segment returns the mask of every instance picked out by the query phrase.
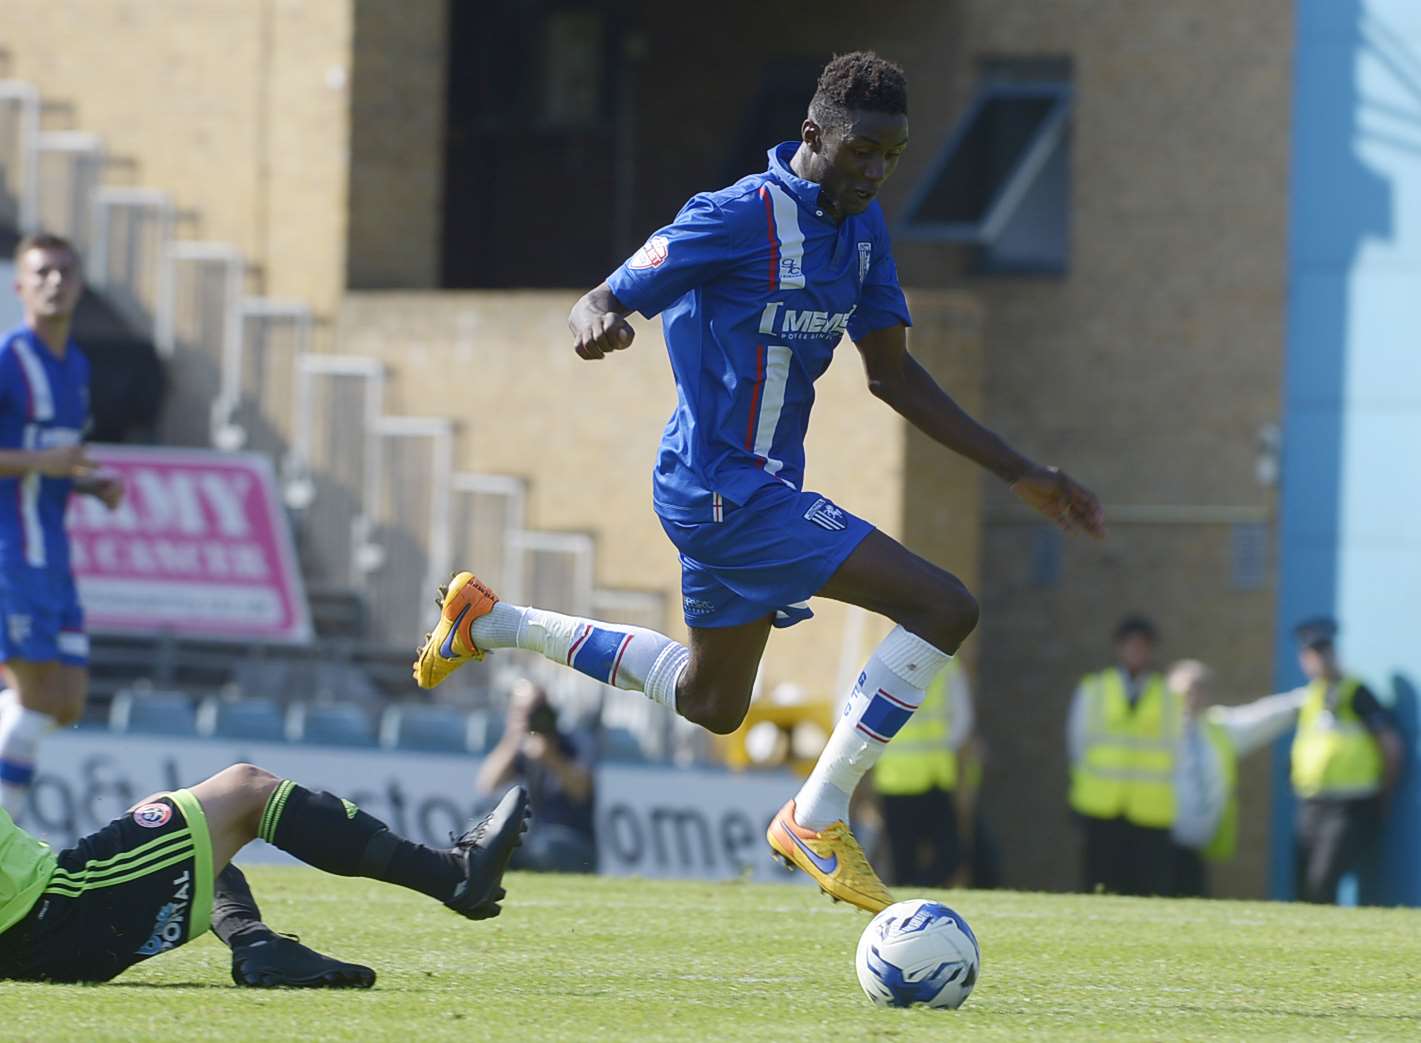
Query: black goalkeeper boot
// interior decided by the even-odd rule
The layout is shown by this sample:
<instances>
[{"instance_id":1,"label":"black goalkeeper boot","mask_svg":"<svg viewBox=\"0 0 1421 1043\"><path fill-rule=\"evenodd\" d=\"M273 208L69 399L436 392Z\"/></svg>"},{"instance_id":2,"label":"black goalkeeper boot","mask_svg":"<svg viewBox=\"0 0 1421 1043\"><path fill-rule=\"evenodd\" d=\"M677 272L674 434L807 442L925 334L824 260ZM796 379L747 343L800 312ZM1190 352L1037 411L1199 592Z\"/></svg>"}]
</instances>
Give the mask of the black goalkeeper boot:
<instances>
[{"instance_id":1,"label":"black goalkeeper boot","mask_svg":"<svg viewBox=\"0 0 1421 1043\"><path fill-rule=\"evenodd\" d=\"M232 976L235 983L242 986L259 987L332 988L371 988L376 980L375 970L365 966L339 961L319 953L300 943L296 937L271 933L259 940L235 946L232 951Z\"/></svg>"},{"instance_id":2,"label":"black goalkeeper boot","mask_svg":"<svg viewBox=\"0 0 1421 1043\"><path fill-rule=\"evenodd\" d=\"M515 786L506 793L493 810L454 842L453 851L464 858L465 876L446 905L469 919L480 920L498 916L502 908L497 904L506 895L500 882L514 849L521 844L522 834L526 831L529 814L528 794L523 786Z\"/></svg>"}]
</instances>

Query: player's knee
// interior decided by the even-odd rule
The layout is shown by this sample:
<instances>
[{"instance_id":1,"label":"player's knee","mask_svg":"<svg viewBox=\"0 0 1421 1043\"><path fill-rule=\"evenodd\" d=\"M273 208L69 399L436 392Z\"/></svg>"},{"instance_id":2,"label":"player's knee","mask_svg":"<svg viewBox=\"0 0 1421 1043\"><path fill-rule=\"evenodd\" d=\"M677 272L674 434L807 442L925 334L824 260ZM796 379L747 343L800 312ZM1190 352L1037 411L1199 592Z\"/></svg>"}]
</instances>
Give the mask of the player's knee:
<instances>
[{"instance_id":1,"label":"player's knee","mask_svg":"<svg viewBox=\"0 0 1421 1043\"><path fill-rule=\"evenodd\" d=\"M256 805L263 806L280 782L279 778L266 770L249 763L238 763L223 770L220 775L224 785Z\"/></svg>"},{"instance_id":2,"label":"player's knee","mask_svg":"<svg viewBox=\"0 0 1421 1043\"><path fill-rule=\"evenodd\" d=\"M980 607L978 601L966 587L958 582L950 591L943 605L943 625L956 636L959 644L975 630L980 618Z\"/></svg>"},{"instance_id":3,"label":"player's knee","mask_svg":"<svg viewBox=\"0 0 1421 1043\"><path fill-rule=\"evenodd\" d=\"M78 723L82 716L84 704L84 699L66 699L55 701L51 715L57 726L61 728L66 728Z\"/></svg>"},{"instance_id":4,"label":"player's knee","mask_svg":"<svg viewBox=\"0 0 1421 1043\"><path fill-rule=\"evenodd\" d=\"M935 588L930 604L922 606L920 618L904 624L944 652L954 653L978 625L980 610L977 600L956 577L945 576L943 582Z\"/></svg>"},{"instance_id":5,"label":"player's knee","mask_svg":"<svg viewBox=\"0 0 1421 1043\"><path fill-rule=\"evenodd\" d=\"M729 692L720 687L704 688L684 688L678 693L677 706L678 714L713 733L723 735L733 733L744 720L748 709L749 693Z\"/></svg>"}]
</instances>

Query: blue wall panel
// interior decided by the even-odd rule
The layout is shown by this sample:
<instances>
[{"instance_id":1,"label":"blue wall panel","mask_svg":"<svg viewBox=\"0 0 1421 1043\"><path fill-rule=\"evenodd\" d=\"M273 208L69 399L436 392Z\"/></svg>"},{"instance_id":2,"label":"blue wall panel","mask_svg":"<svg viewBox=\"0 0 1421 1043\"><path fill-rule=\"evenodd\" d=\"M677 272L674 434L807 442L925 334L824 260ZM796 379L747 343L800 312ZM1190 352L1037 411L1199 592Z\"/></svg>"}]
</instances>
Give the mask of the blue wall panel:
<instances>
[{"instance_id":1,"label":"blue wall panel","mask_svg":"<svg viewBox=\"0 0 1421 1043\"><path fill-rule=\"evenodd\" d=\"M1336 614L1343 626L1340 646L1346 665L1395 706L1416 760L1416 686L1421 678L1421 319L1421 4L1410 0L1299 0L1294 77L1288 299L1276 674L1280 688L1301 682L1289 629L1299 618L1318 613ZM1380 862L1360 881L1361 900L1421 904L1421 781L1410 766L1392 806ZM1275 765L1274 894L1291 896L1291 799L1286 776L1286 744L1280 744Z\"/></svg>"}]
</instances>

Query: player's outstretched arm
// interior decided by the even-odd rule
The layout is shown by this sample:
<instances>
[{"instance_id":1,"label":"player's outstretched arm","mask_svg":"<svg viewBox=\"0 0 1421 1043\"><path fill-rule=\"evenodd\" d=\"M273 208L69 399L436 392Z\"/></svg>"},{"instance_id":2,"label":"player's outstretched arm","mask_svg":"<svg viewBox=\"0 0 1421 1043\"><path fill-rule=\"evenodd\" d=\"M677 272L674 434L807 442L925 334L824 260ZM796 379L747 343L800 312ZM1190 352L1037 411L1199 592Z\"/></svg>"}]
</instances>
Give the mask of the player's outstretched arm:
<instances>
[{"instance_id":1,"label":"player's outstretched arm","mask_svg":"<svg viewBox=\"0 0 1421 1043\"><path fill-rule=\"evenodd\" d=\"M589 360L601 359L610 352L627 348L633 341L635 332L624 316L631 310L621 303L613 293L606 281L583 296L572 309L568 321L574 340L574 349L581 358Z\"/></svg>"},{"instance_id":2,"label":"player's outstretched arm","mask_svg":"<svg viewBox=\"0 0 1421 1043\"><path fill-rule=\"evenodd\" d=\"M863 334L857 344L864 362L869 390L913 425L950 450L973 461L1007 482L1018 497L1066 531L1081 530L1098 539L1104 535L1103 513L1096 496L1057 468L1035 463L1012 448L1002 438L967 414L908 352L906 326L898 325Z\"/></svg>"},{"instance_id":3,"label":"player's outstretched arm","mask_svg":"<svg viewBox=\"0 0 1421 1043\"><path fill-rule=\"evenodd\" d=\"M37 473L50 477L78 479L93 473L95 465L87 456L83 445L73 445L40 450L0 449L0 477L20 476L29 473Z\"/></svg>"}]
</instances>

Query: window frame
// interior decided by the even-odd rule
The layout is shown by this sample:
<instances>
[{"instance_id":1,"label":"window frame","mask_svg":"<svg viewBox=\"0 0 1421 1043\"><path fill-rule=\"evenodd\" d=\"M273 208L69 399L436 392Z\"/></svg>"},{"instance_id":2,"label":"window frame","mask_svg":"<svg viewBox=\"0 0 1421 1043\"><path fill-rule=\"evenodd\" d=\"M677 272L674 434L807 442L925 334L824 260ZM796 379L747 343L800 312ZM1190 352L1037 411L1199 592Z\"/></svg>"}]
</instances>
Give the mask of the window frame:
<instances>
[{"instance_id":1,"label":"window frame","mask_svg":"<svg viewBox=\"0 0 1421 1043\"><path fill-rule=\"evenodd\" d=\"M1009 83L997 81L981 85L935 158L920 178L910 197L896 237L909 241L963 244L989 246L998 238L1049 159L1068 131L1073 91L1070 84L1058 82ZM921 220L918 215L981 112L988 103L1003 98L1043 98L1055 101L1015 168L1000 183L979 222L959 222Z\"/></svg>"}]
</instances>

